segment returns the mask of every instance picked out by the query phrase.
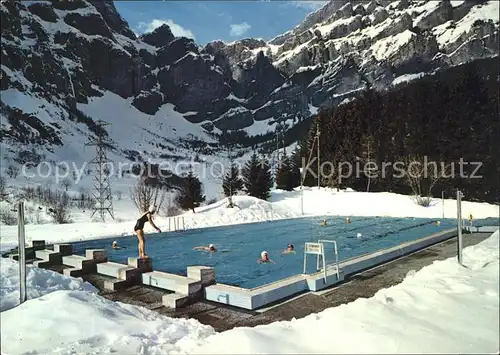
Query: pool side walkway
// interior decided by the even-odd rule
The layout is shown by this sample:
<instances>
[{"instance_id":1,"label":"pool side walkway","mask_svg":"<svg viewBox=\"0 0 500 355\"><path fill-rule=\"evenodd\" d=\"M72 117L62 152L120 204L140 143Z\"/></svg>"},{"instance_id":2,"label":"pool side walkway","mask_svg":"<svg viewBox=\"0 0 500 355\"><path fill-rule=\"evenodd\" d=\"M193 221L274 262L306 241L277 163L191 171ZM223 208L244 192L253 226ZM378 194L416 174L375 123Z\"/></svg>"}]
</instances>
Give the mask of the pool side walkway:
<instances>
[{"instance_id":1,"label":"pool side walkway","mask_svg":"<svg viewBox=\"0 0 500 355\"><path fill-rule=\"evenodd\" d=\"M346 282L331 289L315 293L306 293L274 306L271 306L259 311L249 311L219 304L208 301L201 301L177 310L167 308L162 305L162 296L166 294L164 290L159 290L146 286L133 286L120 291L112 291L104 290L104 282L108 277L97 274L86 275L82 278L99 288L101 296L111 300L145 307L171 317L182 318L194 318L205 324L212 325L218 332L241 326L254 326L296 318L301 318L313 313L320 312L328 308L351 302L361 297L366 298L372 297L379 290L400 283L411 269L417 271L437 260L443 260L456 255L457 250L456 237L448 240L389 263L350 277ZM474 233L464 235L464 247L476 244L488 238L492 233ZM63 272L59 268L54 268L55 271Z\"/></svg>"}]
</instances>

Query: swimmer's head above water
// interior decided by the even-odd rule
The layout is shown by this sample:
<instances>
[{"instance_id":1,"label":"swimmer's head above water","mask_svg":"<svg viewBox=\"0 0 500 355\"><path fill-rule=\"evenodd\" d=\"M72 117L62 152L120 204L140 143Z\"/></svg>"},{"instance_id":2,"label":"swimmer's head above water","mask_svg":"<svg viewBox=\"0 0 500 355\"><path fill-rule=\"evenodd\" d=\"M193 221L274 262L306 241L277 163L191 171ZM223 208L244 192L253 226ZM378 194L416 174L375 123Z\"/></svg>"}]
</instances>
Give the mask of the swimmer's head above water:
<instances>
[{"instance_id":1,"label":"swimmer's head above water","mask_svg":"<svg viewBox=\"0 0 500 355\"><path fill-rule=\"evenodd\" d=\"M294 247L293 244L288 244L287 246L287 250L290 251L294 251Z\"/></svg>"},{"instance_id":2,"label":"swimmer's head above water","mask_svg":"<svg viewBox=\"0 0 500 355\"><path fill-rule=\"evenodd\" d=\"M267 251L262 251L261 253L261 257L258 259L257 260L258 263L275 263L274 261L270 259Z\"/></svg>"},{"instance_id":3,"label":"swimmer's head above water","mask_svg":"<svg viewBox=\"0 0 500 355\"><path fill-rule=\"evenodd\" d=\"M212 252L216 252L217 250L214 244L210 244L207 248L207 246L202 246L194 247L193 250L203 250Z\"/></svg>"}]
</instances>

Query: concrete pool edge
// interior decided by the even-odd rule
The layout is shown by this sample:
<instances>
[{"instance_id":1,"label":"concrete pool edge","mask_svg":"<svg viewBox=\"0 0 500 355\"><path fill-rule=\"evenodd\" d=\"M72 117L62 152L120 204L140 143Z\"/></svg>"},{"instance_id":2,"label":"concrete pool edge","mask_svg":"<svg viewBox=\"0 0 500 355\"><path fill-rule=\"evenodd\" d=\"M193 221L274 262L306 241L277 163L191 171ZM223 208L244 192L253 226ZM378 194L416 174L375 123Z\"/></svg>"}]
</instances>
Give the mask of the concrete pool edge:
<instances>
[{"instance_id":1,"label":"concrete pool edge","mask_svg":"<svg viewBox=\"0 0 500 355\"><path fill-rule=\"evenodd\" d=\"M339 263L340 274L338 279L333 265L327 266L326 281L322 271L311 274L298 274L275 282L250 289L242 288L218 283L214 285L206 287L204 291L206 300L229 305L250 310L255 310L265 306L294 296L300 293L310 291L314 292L322 290L343 282L345 278L367 269L372 268L457 236L457 229L453 228L421 238L357 257Z\"/></svg>"}]
</instances>

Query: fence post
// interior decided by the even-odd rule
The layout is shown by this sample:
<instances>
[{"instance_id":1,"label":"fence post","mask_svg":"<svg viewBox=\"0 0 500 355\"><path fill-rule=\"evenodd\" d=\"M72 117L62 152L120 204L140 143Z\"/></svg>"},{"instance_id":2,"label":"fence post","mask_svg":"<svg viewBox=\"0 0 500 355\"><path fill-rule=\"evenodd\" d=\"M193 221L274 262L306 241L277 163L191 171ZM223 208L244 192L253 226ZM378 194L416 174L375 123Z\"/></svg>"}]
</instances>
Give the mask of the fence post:
<instances>
[{"instance_id":1,"label":"fence post","mask_svg":"<svg viewBox=\"0 0 500 355\"><path fill-rule=\"evenodd\" d=\"M168 220L168 230L171 231L171 219L173 218L169 217Z\"/></svg>"},{"instance_id":2,"label":"fence post","mask_svg":"<svg viewBox=\"0 0 500 355\"><path fill-rule=\"evenodd\" d=\"M177 217L174 217L173 223L174 225L174 231L177 231Z\"/></svg>"},{"instance_id":3,"label":"fence post","mask_svg":"<svg viewBox=\"0 0 500 355\"><path fill-rule=\"evenodd\" d=\"M26 261L25 238L25 224L24 207L24 203L22 200L18 205L18 239L19 269L20 291L20 304L24 303L27 299L26 280Z\"/></svg>"},{"instance_id":4,"label":"fence post","mask_svg":"<svg viewBox=\"0 0 500 355\"><path fill-rule=\"evenodd\" d=\"M457 228L458 232L457 241L457 252L458 262L462 265L463 265L462 260L462 251L463 247L462 232L462 219L461 202L462 194L460 190L457 190Z\"/></svg>"},{"instance_id":5,"label":"fence post","mask_svg":"<svg viewBox=\"0 0 500 355\"><path fill-rule=\"evenodd\" d=\"M180 217L182 218L183 231L187 230L185 228L185 221L184 216Z\"/></svg>"},{"instance_id":6,"label":"fence post","mask_svg":"<svg viewBox=\"0 0 500 355\"><path fill-rule=\"evenodd\" d=\"M442 206L442 216L443 220L445 218L445 214L444 199L444 191L443 189L441 194Z\"/></svg>"}]
</instances>

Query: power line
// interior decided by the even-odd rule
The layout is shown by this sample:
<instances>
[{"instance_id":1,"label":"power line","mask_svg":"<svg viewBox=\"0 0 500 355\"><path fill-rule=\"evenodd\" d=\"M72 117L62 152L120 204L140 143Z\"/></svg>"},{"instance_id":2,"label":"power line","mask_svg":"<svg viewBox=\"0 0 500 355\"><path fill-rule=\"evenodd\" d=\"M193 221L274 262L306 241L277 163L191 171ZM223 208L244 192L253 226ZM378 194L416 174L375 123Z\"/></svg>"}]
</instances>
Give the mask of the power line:
<instances>
[{"instance_id":1,"label":"power line","mask_svg":"<svg viewBox=\"0 0 500 355\"><path fill-rule=\"evenodd\" d=\"M94 178L95 182L94 184L95 192L93 195L97 202L93 209L92 218L96 212L99 212L101 219L105 222L105 212L109 213L112 219L114 218L111 189L109 179L109 171L106 165L112 161L106 157L106 151L112 144L111 140L108 138L104 127L111 124L101 120L95 121L97 128L95 137L89 136L88 142L85 146L96 146L96 156L89 163L96 166Z\"/></svg>"}]
</instances>

